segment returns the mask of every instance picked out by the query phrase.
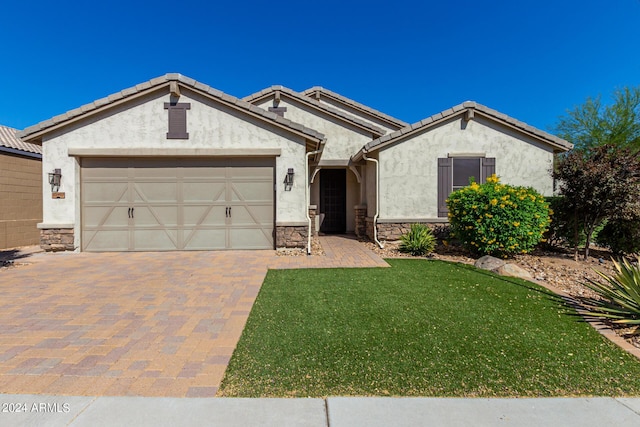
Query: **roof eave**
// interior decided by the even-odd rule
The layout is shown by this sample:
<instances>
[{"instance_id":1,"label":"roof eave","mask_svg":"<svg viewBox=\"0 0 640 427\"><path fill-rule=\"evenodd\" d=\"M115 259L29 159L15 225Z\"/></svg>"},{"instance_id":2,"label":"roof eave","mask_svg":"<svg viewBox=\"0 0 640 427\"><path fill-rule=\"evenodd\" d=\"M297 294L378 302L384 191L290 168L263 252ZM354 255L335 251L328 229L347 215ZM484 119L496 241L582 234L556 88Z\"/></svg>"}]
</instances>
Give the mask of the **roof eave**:
<instances>
[{"instance_id":1,"label":"roof eave","mask_svg":"<svg viewBox=\"0 0 640 427\"><path fill-rule=\"evenodd\" d=\"M119 92L97 100L44 121L32 126L26 128L22 131L18 132L17 136L26 142L41 141L41 137L46 134L61 128L65 127L106 110L113 108L169 86L171 81L167 80L162 83L152 86L148 86L140 90L136 90L139 85L134 87L125 89Z\"/></svg>"},{"instance_id":2,"label":"roof eave","mask_svg":"<svg viewBox=\"0 0 640 427\"><path fill-rule=\"evenodd\" d=\"M573 148L573 144L516 120L474 102L468 101L427 118L387 135L381 137L366 144L363 148L365 153L381 149L391 144L396 143L413 135L443 122L462 115L466 115L470 110L474 114L478 114L494 122L497 122L548 145L553 147L554 153L567 151Z\"/></svg>"},{"instance_id":3,"label":"roof eave","mask_svg":"<svg viewBox=\"0 0 640 427\"><path fill-rule=\"evenodd\" d=\"M350 118L343 113L330 107L325 106L314 100L300 94L288 88L281 86L273 86L242 98L242 100L253 104L254 103L269 99L279 93L280 97L287 97L292 100L296 101L329 115L343 122L359 128L377 137L385 135L387 132L383 129L360 120L354 117Z\"/></svg>"},{"instance_id":4,"label":"roof eave","mask_svg":"<svg viewBox=\"0 0 640 427\"><path fill-rule=\"evenodd\" d=\"M344 105L355 109L369 116L382 121L393 127L400 128L408 126L410 124L381 112L358 102L350 99L320 86L314 86L302 92L303 95L309 97L317 93L332 99Z\"/></svg>"},{"instance_id":5,"label":"roof eave","mask_svg":"<svg viewBox=\"0 0 640 427\"><path fill-rule=\"evenodd\" d=\"M37 141L44 135L60 128L65 127L91 116L146 95L166 88L170 91L177 91L176 82L178 86L198 93L218 103L232 108L248 115L273 124L283 129L313 142L318 143L326 138L323 134L269 112L249 103L177 73L170 73L111 95L80 107L28 128L21 132L19 136L25 141Z\"/></svg>"},{"instance_id":6,"label":"roof eave","mask_svg":"<svg viewBox=\"0 0 640 427\"><path fill-rule=\"evenodd\" d=\"M36 153L18 149L4 146L0 146L0 152L16 155L26 157L38 159L42 159L42 154L40 153Z\"/></svg>"}]
</instances>

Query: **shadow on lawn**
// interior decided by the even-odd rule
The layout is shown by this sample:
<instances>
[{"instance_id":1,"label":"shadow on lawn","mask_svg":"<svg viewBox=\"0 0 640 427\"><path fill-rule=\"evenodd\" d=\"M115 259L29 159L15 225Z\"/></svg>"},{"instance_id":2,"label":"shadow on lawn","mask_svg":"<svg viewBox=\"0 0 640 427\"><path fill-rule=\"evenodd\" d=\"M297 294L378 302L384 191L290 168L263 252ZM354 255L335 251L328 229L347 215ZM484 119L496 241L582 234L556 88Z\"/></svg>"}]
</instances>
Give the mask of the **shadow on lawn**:
<instances>
[{"instance_id":1,"label":"shadow on lawn","mask_svg":"<svg viewBox=\"0 0 640 427\"><path fill-rule=\"evenodd\" d=\"M567 315L579 317L583 322L585 319L577 310L583 308L579 300L568 295L560 295L548 289L527 280L503 276L497 274L490 271L479 269L474 266L466 264L460 264L458 266L492 278L515 285L533 292L541 294L545 296L547 300L554 302L560 305L571 309L566 312Z\"/></svg>"},{"instance_id":2,"label":"shadow on lawn","mask_svg":"<svg viewBox=\"0 0 640 427\"><path fill-rule=\"evenodd\" d=\"M573 297L569 295L561 295L534 283L523 279L512 278L498 275L490 271L482 270L470 265L463 265L464 268L475 271L478 273L518 286L522 287L528 290L542 294L546 297L546 299L555 303L566 309L563 314L575 319L577 322L584 323L593 323L593 322L606 324L609 328L612 325L600 318L590 316L584 304L592 301L587 297Z\"/></svg>"}]
</instances>

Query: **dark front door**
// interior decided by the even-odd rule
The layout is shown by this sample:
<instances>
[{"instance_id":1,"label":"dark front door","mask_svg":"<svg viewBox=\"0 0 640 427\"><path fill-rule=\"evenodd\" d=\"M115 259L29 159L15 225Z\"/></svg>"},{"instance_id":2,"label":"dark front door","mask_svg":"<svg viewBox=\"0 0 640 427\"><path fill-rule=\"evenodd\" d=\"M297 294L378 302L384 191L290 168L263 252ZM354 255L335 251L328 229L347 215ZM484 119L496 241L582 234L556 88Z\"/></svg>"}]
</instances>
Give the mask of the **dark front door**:
<instances>
[{"instance_id":1,"label":"dark front door","mask_svg":"<svg viewBox=\"0 0 640 427\"><path fill-rule=\"evenodd\" d=\"M324 214L324 218L320 228L320 232L331 233L345 233L346 229L346 170L342 169L324 169L320 171L320 213Z\"/></svg>"}]
</instances>

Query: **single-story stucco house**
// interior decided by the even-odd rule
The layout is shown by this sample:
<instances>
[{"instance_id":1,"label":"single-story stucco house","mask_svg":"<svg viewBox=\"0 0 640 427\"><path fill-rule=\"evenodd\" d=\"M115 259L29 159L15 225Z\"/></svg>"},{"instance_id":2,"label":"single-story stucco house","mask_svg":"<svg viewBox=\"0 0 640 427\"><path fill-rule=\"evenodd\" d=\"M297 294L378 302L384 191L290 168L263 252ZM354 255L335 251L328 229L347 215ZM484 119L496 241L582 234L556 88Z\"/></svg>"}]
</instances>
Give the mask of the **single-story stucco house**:
<instances>
[{"instance_id":1,"label":"single-story stucco house","mask_svg":"<svg viewBox=\"0 0 640 427\"><path fill-rule=\"evenodd\" d=\"M279 247L308 247L313 232L354 233L377 239L397 239L410 222L442 223L447 221L446 198L453 189L466 185L472 175L480 182L494 172L506 183L531 186L545 195L552 195L553 184L550 172L555 154L572 148L568 142L474 102L467 102L411 125L321 87L299 92L277 85L240 99L179 74L166 74L25 129L21 134L23 141L42 145L44 174L59 170L60 185L53 191L47 180L43 180L44 219L40 225L42 247L52 250L117 251L239 249L271 249Z\"/></svg>"},{"instance_id":2,"label":"single-story stucco house","mask_svg":"<svg viewBox=\"0 0 640 427\"><path fill-rule=\"evenodd\" d=\"M42 221L42 154L40 145L21 141L16 135L19 130L9 127L0 125L0 249L13 248L38 244L39 240L39 233L36 225Z\"/></svg>"}]
</instances>

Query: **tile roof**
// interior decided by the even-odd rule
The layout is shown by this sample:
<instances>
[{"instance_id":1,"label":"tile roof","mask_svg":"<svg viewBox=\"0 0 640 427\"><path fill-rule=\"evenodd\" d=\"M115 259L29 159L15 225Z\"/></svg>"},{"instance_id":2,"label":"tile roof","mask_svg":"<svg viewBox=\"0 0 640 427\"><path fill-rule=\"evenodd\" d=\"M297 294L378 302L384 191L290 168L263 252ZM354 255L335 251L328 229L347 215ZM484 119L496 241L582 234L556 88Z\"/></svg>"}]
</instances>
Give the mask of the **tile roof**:
<instances>
[{"instance_id":1,"label":"tile roof","mask_svg":"<svg viewBox=\"0 0 640 427\"><path fill-rule=\"evenodd\" d=\"M337 93L320 86L314 86L302 92L302 95L310 97L320 94L338 101L357 110L361 110L395 127L401 128L409 125L408 123L374 109Z\"/></svg>"},{"instance_id":2,"label":"tile roof","mask_svg":"<svg viewBox=\"0 0 640 427\"><path fill-rule=\"evenodd\" d=\"M357 154L352 157L355 160L360 159L364 153L379 149L417 131L429 128L452 117L463 114L468 111L472 111L492 120L512 127L522 132L532 136L543 142L552 146L558 151L564 152L573 148L573 144L565 140L536 128L481 104L471 101L467 101L448 109L399 130L374 140L365 145Z\"/></svg>"},{"instance_id":3,"label":"tile roof","mask_svg":"<svg viewBox=\"0 0 640 427\"><path fill-rule=\"evenodd\" d=\"M177 73L170 73L150 80L87 104L29 127L18 134L24 140L35 140L52 129L65 125L73 121L81 119L108 108L113 104L117 102L132 99L143 94L169 85L174 81L185 87L194 90L231 107L244 112L255 115L264 120L273 122L281 127L286 128L292 131L301 133L310 139L315 140L319 143L326 139L323 134L260 108L243 100L227 94L193 79Z\"/></svg>"},{"instance_id":4,"label":"tile roof","mask_svg":"<svg viewBox=\"0 0 640 427\"><path fill-rule=\"evenodd\" d=\"M316 109L337 117L344 121L348 122L382 137L387 131L358 118L330 106L323 104L318 101L294 91L286 87L279 85L275 85L245 97L242 99L248 102L253 102L261 100L279 92L288 96L300 102L310 106Z\"/></svg>"},{"instance_id":5,"label":"tile roof","mask_svg":"<svg viewBox=\"0 0 640 427\"><path fill-rule=\"evenodd\" d=\"M0 147L4 147L15 150L36 154L42 154L42 148L39 144L34 144L22 141L17 136L18 130L10 127L0 125Z\"/></svg>"}]
</instances>

